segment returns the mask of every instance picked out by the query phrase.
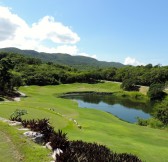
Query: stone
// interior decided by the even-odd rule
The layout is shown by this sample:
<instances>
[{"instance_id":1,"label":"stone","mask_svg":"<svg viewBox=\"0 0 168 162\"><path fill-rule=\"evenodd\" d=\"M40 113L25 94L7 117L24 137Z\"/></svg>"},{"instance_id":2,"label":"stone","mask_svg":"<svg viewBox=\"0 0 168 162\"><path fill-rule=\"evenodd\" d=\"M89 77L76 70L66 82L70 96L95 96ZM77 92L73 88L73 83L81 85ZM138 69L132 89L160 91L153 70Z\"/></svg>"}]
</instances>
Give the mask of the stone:
<instances>
[{"instance_id":1,"label":"stone","mask_svg":"<svg viewBox=\"0 0 168 162\"><path fill-rule=\"evenodd\" d=\"M24 136L31 138L35 143L42 144L44 143L44 135L38 132L30 131L28 131L22 134L26 135Z\"/></svg>"},{"instance_id":2,"label":"stone","mask_svg":"<svg viewBox=\"0 0 168 162\"><path fill-rule=\"evenodd\" d=\"M26 94L19 91L18 91L21 97L27 97Z\"/></svg>"},{"instance_id":3,"label":"stone","mask_svg":"<svg viewBox=\"0 0 168 162\"><path fill-rule=\"evenodd\" d=\"M17 121L10 121L9 124L11 126L15 126L22 125L22 123Z\"/></svg>"},{"instance_id":4,"label":"stone","mask_svg":"<svg viewBox=\"0 0 168 162\"><path fill-rule=\"evenodd\" d=\"M22 134L24 134L24 135L30 138L33 138L38 136L42 134L37 132L32 131L28 131Z\"/></svg>"},{"instance_id":5,"label":"stone","mask_svg":"<svg viewBox=\"0 0 168 162\"><path fill-rule=\"evenodd\" d=\"M17 130L26 131L31 130L28 128L20 128Z\"/></svg>"},{"instance_id":6,"label":"stone","mask_svg":"<svg viewBox=\"0 0 168 162\"><path fill-rule=\"evenodd\" d=\"M14 100L15 101L19 102L21 100L20 97L15 97Z\"/></svg>"},{"instance_id":7,"label":"stone","mask_svg":"<svg viewBox=\"0 0 168 162\"><path fill-rule=\"evenodd\" d=\"M52 157L56 162L56 158L57 154L59 157L63 152L60 148L56 148L58 149L55 149L52 155Z\"/></svg>"},{"instance_id":8,"label":"stone","mask_svg":"<svg viewBox=\"0 0 168 162\"><path fill-rule=\"evenodd\" d=\"M50 150L52 150L52 148L50 144L51 144L51 142L47 142L45 145L46 148Z\"/></svg>"},{"instance_id":9,"label":"stone","mask_svg":"<svg viewBox=\"0 0 168 162\"><path fill-rule=\"evenodd\" d=\"M33 141L38 144L43 144L44 142L44 135L42 134L38 134L36 137L32 138Z\"/></svg>"}]
</instances>

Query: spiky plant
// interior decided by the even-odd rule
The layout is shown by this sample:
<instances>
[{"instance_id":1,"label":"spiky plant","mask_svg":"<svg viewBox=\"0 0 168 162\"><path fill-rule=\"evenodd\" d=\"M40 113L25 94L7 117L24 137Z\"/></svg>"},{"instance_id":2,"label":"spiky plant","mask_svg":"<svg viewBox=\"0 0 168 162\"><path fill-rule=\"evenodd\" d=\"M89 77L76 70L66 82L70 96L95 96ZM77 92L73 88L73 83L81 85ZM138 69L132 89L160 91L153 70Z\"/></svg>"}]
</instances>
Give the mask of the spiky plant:
<instances>
[{"instance_id":1,"label":"spiky plant","mask_svg":"<svg viewBox=\"0 0 168 162\"><path fill-rule=\"evenodd\" d=\"M53 149L54 150L57 148L59 148L64 151L69 147L69 142L67 136L66 137L67 134L62 132L61 130L57 130L59 131L57 132L52 133L52 134L49 140L51 142L51 146Z\"/></svg>"}]
</instances>

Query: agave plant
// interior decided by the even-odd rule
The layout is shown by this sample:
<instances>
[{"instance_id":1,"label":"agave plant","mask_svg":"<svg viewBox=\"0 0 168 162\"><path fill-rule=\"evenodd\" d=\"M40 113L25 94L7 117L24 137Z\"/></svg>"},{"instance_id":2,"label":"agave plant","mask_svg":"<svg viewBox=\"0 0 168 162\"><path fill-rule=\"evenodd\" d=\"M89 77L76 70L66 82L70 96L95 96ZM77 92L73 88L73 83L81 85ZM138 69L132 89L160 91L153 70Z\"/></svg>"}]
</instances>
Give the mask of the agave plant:
<instances>
[{"instance_id":1,"label":"agave plant","mask_svg":"<svg viewBox=\"0 0 168 162\"><path fill-rule=\"evenodd\" d=\"M99 145L95 143L89 143L81 141L71 141L69 147L70 148L67 148L61 156L57 157L57 162L141 162L141 160L137 157L133 155L124 153L123 154L119 154L111 152L107 147L103 145Z\"/></svg>"},{"instance_id":2,"label":"agave plant","mask_svg":"<svg viewBox=\"0 0 168 162\"><path fill-rule=\"evenodd\" d=\"M53 150L57 149L55 148L61 148L59 149L63 150L63 153L68 147L69 149L69 142L67 136L66 137L67 134L62 132L61 130L57 130L59 131L57 132L52 133L52 134L49 140L51 143L52 144L50 144Z\"/></svg>"},{"instance_id":3,"label":"agave plant","mask_svg":"<svg viewBox=\"0 0 168 162\"><path fill-rule=\"evenodd\" d=\"M22 120L22 123L23 127L30 128L30 130L34 131L39 132L44 135L44 141L47 142L49 141L51 134L55 133L54 132L54 129L51 125L50 127L49 120L47 119L40 119L36 120L32 119L33 120Z\"/></svg>"},{"instance_id":4,"label":"agave plant","mask_svg":"<svg viewBox=\"0 0 168 162\"><path fill-rule=\"evenodd\" d=\"M32 119L34 120L22 120L22 123L24 127L29 127L31 130L39 132L44 135L44 138L45 142L50 142L50 146L52 147L53 151L57 149L62 150L60 151L64 153L59 154L55 154L56 162L141 162L141 160L137 157L131 154L123 153L121 154L113 153L110 149L103 145L100 145L96 143L91 143L83 142L82 140L78 141L69 141L67 137L67 134L62 132L61 130L58 130L58 132L55 132L53 127L49 125L49 120L47 119L40 119L36 120Z\"/></svg>"}]
</instances>

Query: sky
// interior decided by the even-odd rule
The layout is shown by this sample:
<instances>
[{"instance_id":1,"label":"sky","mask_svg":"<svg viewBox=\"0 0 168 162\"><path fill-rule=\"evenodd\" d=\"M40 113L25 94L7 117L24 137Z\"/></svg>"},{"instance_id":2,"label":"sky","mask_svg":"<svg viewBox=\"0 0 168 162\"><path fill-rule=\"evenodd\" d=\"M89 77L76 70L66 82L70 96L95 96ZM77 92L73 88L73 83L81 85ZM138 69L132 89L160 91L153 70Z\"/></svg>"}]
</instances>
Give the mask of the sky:
<instances>
[{"instance_id":1,"label":"sky","mask_svg":"<svg viewBox=\"0 0 168 162\"><path fill-rule=\"evenodd\" d=\"M168 0L0 0L0 48L9 47L14 47L22 49L29 49L41 52L56 53L67 53L73 55L80 55L92 57L102 61L115 62L119 62L124 64L137 65L145 65L151 63L154 65L168 65Z\"/></svg>"}]
</instances>

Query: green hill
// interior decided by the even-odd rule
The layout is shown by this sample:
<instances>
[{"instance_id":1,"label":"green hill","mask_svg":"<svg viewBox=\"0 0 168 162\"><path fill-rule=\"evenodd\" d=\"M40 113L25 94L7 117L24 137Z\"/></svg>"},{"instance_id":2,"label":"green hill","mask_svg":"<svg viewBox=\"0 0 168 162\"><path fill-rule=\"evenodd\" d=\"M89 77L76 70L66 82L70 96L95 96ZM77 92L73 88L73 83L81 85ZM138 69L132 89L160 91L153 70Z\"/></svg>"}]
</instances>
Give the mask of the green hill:
<instances>
[{"instance_id":1,"label":"green hill","mask_svg":"<svg viewBox=\"0 0 168 162\"><path fill-rule=\"evenodd\" d=\"M33 50L21 50L17 48L2 48L1 47L0 52L11 52L25 55L41 59L43 61L48 62L52 62L56 63L61 64L72 66L76 68L82 69L95 68L113 67L117 67L118 68L124 66L123 64L116 62L111 62L99 61L93 58L82 56L72 56L68 54L54 53L51 54L51 53L38 52Z\"/></svg>"}]
</instances>

